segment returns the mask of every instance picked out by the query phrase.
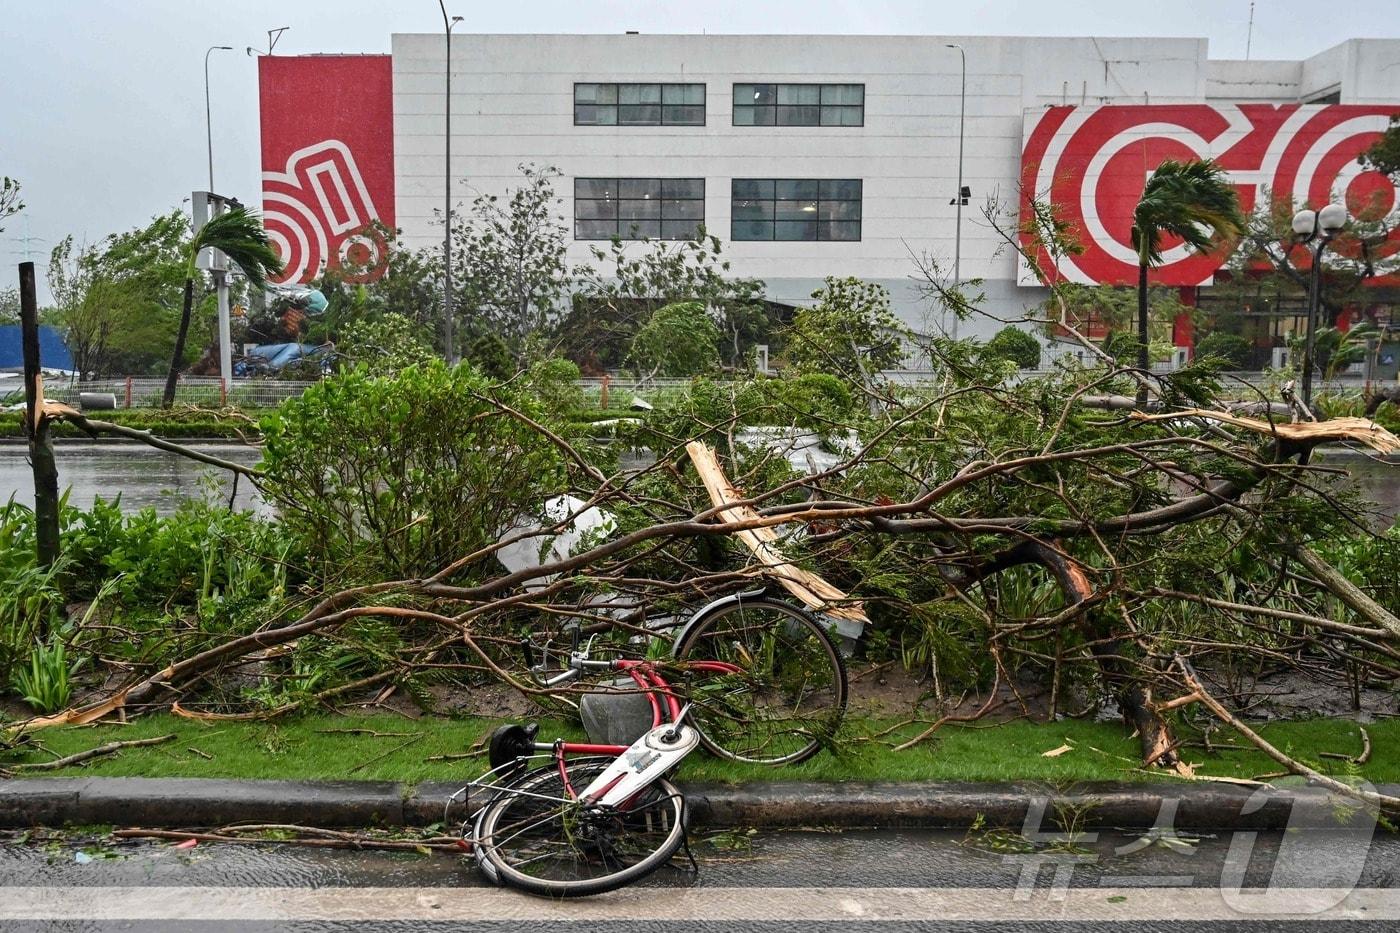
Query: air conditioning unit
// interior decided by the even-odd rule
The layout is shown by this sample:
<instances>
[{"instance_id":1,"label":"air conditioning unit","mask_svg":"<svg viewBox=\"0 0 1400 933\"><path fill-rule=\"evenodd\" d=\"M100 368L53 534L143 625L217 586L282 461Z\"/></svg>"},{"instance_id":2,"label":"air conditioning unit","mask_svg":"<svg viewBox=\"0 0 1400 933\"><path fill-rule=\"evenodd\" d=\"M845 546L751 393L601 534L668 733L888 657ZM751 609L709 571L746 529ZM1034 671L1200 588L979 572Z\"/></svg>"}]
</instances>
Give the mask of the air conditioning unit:
<instances>
[{"instance_id":1,"label":"air conditioning unit","mask_svg":"<svg viewBox=\"0 0 1400 933\"><path fill-rule=\"evenodd\" d=\"M769 345L764 344L755 346L755 368L758 373L766 375L770 372L770 366Z\"/></svg>"},{"instance_id":2,"label":"air conditioning unit","mask_svg":"<svg viewBox=\"0 0 1400 933\"><path fill-rule=\"evenodd\" d=\"M1290 368L1291 360L1290 348L1286 346L1281 347L1272 348L1271 368L1276 371L1286 370Z\"/></svg>"},{"instance_id":3,"label":"air conditioning unit","mask_svg":"<svg viewBox=\"0 0 1400 933\"><path fill-rule=\"evenodd\" d=\"M1184 368L1189 364L1190 358L1190 348L1184 347L1174 347L1172 353L1170 364L1170 370L1175 371Z\"/></svg>"}]
</instances>

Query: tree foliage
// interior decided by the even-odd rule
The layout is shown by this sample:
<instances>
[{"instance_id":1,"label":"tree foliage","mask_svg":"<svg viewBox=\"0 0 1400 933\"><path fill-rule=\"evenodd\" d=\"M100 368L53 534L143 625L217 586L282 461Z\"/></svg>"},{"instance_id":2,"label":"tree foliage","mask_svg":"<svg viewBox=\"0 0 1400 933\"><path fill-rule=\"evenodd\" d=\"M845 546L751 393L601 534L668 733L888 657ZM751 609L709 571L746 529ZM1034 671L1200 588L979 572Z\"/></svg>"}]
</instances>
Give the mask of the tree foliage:
<instances>
[{"instance_id":1,"label":"tree foliage","mask_svg":"<svg viewBox=\"0 0 1400 933\"><path fill-rule=\"evenodd\" d=\"M826 372L839 375L859 385L865 385L882 370L898 368L909 357L906 345L913 335L891 309L888 292L883 286L853 278L828 277L823 287L812 294L813 304L798 311L786 333L784 356L785 362L800 372Z\"/></svg>"},{"instance_id":2,"label":"tree foliage","mask_svg":"<svg viewBox=\"0 0 1400 933\"><path fill-rule=\"evenodd\" d=\"M718 329L700 302L688 301L666 305L656 310L634 337L629 355L641 374L648 378L659 376L691 376L714 370L718 363L717 345L720 337Z\"/></svg>"},{"instance_id":3,"label":"tree foliage","mask_svg":"<svg viewBox=\"0 0 1400 933\"><path fill-rule=\"evenodd\" d=\"M373 375L390 375L410 366L424 364L436 357L435 350L426 340L422 329L407 317L393 312L387 312L372 318L366 318L352 322L343 329L336 345L336 353L349 367L362 366Z\"/></svg>"},{"instance_id":4,"label":"tree foliage","mask_svg":"<svg viewBox=\"0 0 1400 933\"><path fill-rule=\"evenodd\" d=\"M1014 326L1008 326L999 331L985 345L984 352L994 357L1011 361L1020 369L1034 369L1039 367L1041 358L1041 344L1034 336L1022 329Z\"/></svg>"},{"instance_id":5,"label":"tree foliage","mask_svg":"<svg viewBox=\"0 0 1400 933\"><path fill-rule=\"evenodd\" d=\"M1381 137L1363 152L1357 160L1364 166L1386 175L1400 183L1400 114L1392 114L1388 127Z\"/></svg>"},{"instance_id":6,"label":"tree foliage","mask_svg":"<svg viewBox=\"0 0 1400 933\"><path fill-rule=\"evenodd\" d=\"M8 217L22 210L25 206L20 199L20 192L21 186L18 180L5 176L0 178L0 223ZM0 226L0 233L4 232L5 226Z\"/></svg>"}]
</instances>

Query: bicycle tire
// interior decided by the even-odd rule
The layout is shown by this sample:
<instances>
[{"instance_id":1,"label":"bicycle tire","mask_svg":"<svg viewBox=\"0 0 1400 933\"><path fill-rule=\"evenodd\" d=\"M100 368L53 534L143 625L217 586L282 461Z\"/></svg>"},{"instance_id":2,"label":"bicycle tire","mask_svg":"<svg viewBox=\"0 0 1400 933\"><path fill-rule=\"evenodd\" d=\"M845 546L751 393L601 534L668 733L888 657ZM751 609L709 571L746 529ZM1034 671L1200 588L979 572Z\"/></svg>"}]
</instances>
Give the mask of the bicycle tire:
<instances>
[{"instance_id":1,"label":"bicycle tire","mask_svg":"<svg viewBox=\"0 0 1400 933\"><path fill-rule=\"evenodd\" d=\"M673 653L678 660L709 660L730 662L744 669L740 675L686 674L687 698L694 703L691 716L703 746L713 754L732 761L777 766L805 761L832 741L845 715L848 687L845 663L826 629L814 615L778 598L761 596L725 603L695 620L681 635ZM804 712L802 691L809 688L811 702Z\"/></svg>"},{"instance_id":2,"label":"bicycle tire","mask_svg":"<svg viewBox=\"0 0 1400 933\"><path fill-rule=\"evenodd\" d=\"M514 783L486 806L478 822L476 845L497 882L531 894L555 898L581 897L604 893L645 878L669 862L685 839L685 812L683 796L669 781L660 778L632 799L627 810L593 807L568 799L557 766L535 770ZM583 760L566 764L569 783L579 791L609 766L613 758ZM557 874L594 869L601 872L578 878L544 877L557 864ZM618 858L619 847L637 854L637 859ZM629 845L618 847L622 834L634 837ZM616 870L607 870L610 855L617 864ZM559 860L548 859L549 851L558 851Z\"/></svg>"}]
</instances>

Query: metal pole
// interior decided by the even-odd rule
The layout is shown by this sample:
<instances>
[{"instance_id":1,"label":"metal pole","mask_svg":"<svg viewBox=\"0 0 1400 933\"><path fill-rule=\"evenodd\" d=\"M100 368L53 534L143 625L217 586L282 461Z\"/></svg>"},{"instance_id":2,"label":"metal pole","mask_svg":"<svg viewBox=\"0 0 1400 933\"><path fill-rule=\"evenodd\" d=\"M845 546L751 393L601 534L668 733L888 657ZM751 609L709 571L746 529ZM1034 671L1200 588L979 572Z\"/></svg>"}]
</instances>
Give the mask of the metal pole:
<instances>
[{"instance_id":1,"label":"metal pole","mask_svg":"<svg viewBox=\"0 0 1400 933\"><path fill-rule=\"evenodd\" d=\"M449 365L454 365L458 362L454 337L454 320L451 246L452 220L451 174L451 34L453 26L460 21L460 17L449 17L443 0L438 0L444 21L446 54L445 75L445 117L444 206L445 229L444 234L444 335L446 346L446 355Z\"/></svg>"},{"instance_id":2,"label":"metal pole","mask_svg":"<svg viewBox=\"0 0 1400 933\"><path fill-rule=\"evenodd\" d=\"M1319 233L1317 243L1313 250L1312 265L1310 272L1310 284L1307 322L1304 351L1301 395L1304 407L1311 411L1312 390L1315 344L1315 335L1321 286L1320 271L1322 254L1328 240Z\"/></svg>"},{"instance_id":3,"label":"metal pole","mask_svg":"<svg viewBox=\"0 0 1400 933\"><path fill-rule=\"evenodd\" d=\"M954 277L955 284L961 284L960 265L961 221L963 194L964 143L966 82L966 58L965 51L961 45L947 44L951 48L955 48L960 52L961 68L961 78L957 184L955 200L956 207ZM955 340L958 336L959 318L955 313L952 323L951 337Z\"/></svg>"},{"instance_id":4,"label":"metal pole","mask_svg":"<svg viewBox=\"0 0 1400 933\"><path fill-rule=\"evenodd\" d=\"M208 157L209 191L214 192L214 180L212 146L212 126L209 81L209 55L215 50L232 50L231 47L221 46L216 46L207 49L204 59L204 78L206 102L206 128Z\"/></svg>"}]
</instances>

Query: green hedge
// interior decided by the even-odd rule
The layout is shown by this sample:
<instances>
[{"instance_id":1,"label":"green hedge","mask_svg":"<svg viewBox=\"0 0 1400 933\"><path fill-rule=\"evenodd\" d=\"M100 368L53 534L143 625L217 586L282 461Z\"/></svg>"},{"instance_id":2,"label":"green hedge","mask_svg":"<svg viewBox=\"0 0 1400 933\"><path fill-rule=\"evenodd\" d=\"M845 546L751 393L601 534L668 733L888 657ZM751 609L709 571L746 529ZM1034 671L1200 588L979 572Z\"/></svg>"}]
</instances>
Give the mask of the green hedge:
<instances>
[{"instance_id":1,"label":"green hedge","mask_svg":"<svg viewBox=\"0 0 1400 933\"><path fill-rule=\"evenodd\" d=\"M220 438L259 437L258 424L234 418L220 418L212 414L135 408L87 412L91 418L141 430L148 430L160 437L173 438ZM17 437L23 435L23 412L0 412L0 437ZM52 434L57 437L89 437L86 433L68 422L58 422L52 426Z\"/></svg>"}]
</instances>

